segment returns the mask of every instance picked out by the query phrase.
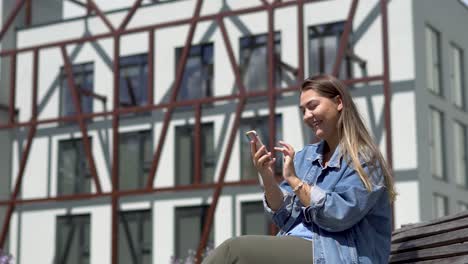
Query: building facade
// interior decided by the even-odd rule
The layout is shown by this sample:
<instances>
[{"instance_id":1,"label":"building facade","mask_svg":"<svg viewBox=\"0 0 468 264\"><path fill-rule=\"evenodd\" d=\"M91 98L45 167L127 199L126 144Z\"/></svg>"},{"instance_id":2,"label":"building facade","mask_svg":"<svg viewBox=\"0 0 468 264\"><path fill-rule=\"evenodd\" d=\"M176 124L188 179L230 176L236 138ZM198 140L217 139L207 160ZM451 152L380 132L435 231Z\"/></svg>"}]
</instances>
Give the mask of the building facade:
<instances>
[{"instance_id":1,"label":"building facade","mask_svg":"<svg viewBox=\"0 0 468 264\"><path fill-rule=\"evenodd\" d=\"M2 46L2 59L16 59L1 69L10 78L2 85L0 133L4 133L7 177L1 179L11 186L0 205L5 213L1 241L20 263L167 263L199 254L233 236L245 234L269 234L272 230L262 208L262 191L251 163L245 131L256 129L270 148L280 139L290 143L298 150L315 140L310 130L302 124L297 88L302 78L322 72L338 74L347 84L376 141L392 163L398 196L394 206L396 227L422 221L468 209L467 134L468 118L466 102L468 37L462 27L468 24L468 8L460 1L391 0L339 1L236 1L232 0L209 1L187 0L157 1L67 1L51 1L51 9L37 7L37 12L32 11L32 23L13 29L15 44L10 47ZM280 160L275 169L281 173ZM391 91L384 83L389 80Z\"/></svg>"}]
</instances>

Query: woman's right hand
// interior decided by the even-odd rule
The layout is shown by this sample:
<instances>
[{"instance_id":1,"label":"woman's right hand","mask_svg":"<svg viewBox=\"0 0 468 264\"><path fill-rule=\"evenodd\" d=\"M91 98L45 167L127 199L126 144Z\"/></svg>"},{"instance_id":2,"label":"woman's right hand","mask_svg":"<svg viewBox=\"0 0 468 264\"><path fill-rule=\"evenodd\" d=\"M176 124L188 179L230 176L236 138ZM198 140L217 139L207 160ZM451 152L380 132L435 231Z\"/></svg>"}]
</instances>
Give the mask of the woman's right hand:
<instances>
[{"instance_id":1,"label":"woman's right hand","mask_svg":"<svg viewBox=\"0 0 468 264\"><path fill-rule=\"evenodd\" d=\"M251 152L253 160L253 163L255 167L262 177L262 178L266 176L268 177L272 177L274 176L273 165L274 164L276 159L274 158L273 157L271 152L267 152L266 148L264 145L257 150L256 143L253 141L250 142L251 148Z\"/></svg>"}]
</instances>

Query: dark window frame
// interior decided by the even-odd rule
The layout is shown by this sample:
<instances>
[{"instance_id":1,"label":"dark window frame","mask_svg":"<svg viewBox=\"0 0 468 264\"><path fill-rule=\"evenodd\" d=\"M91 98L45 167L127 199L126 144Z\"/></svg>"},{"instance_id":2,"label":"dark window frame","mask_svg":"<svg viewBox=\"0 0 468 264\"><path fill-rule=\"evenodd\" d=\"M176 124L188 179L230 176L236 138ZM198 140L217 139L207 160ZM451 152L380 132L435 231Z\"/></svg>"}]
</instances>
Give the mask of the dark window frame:
<instances>
[{"instance_id":1,"label":"dark window frame","mask_svg":"<svg viewBox=\"0 0 468 264\"><path fill-rule=\"evenodd\" d=\"M135 131L120 133L119 136L119 150L122 149L123 140L128 139L132 137L138 137L138 146L139 162L137 170L133 175L136 180L137 178L136 189L141 189L146 187L146 183L149 176L150 171L153 158L153 141L152 130L142 130L140 131ZM122 180L123 174L119 173L119 190L130 190L135 188L123 188L122 184ZM149 157L145 157L145 143L149 144L151 149ZM119 166L123 165L125 160L121 152L119 155ZM119 172L123 171L119 167Z\"/></svg>"},{"instance_id":2,"label":"dark window frame","mask_svg":"<svg viewBox=\"0 0 468 264\"><path fill-rule=\"evenodd\" d=\"M268 88L268 33L261 33L263 34L258 34L243 36L239 38L239 62L240 76L243 83L245 87L246 91L266 91ZM266 87L251 87L245 80L245 76L250 63L251 56L249 55L255 50L263 47L267 50L265 54L265 65L267 65L265 80ZM277 89L281 88L281 84L284 78L281 68L281 31L274 31L274 60L276 61L274 70L275 72L275 88ZM250 54L247 54L248 51Z\"/></svg>"},{"instance_id":3,"label":"dark window frame","mask_svg":"<svg viewBox=\"0 0 468 264\"><path fill-rule=\"evenodd\" d=\"M182 101L195 99L199 99L203 98L212 97L214 93L213 89L214 85L214 43L210 42L193 45L190 48L182 78L178 95L177 94L178 101ZM204 82L206 89L205 91L200 91L197 95L193 97L189 95L183 96L185 90L187 90L186 94L190 94L189 87L185 85L187 65L188 61L192 58L199 58L201 61L202 71L204 74L202 79ZM177 74L177 69L182 55L183 47L179 47L175 49L175 56L176 60L175 69L175 74ZM177 109L186 109L186 107L180 107ZM209 106L211 104L205 104L205 106ZM210 55L211 53L211 57L206 57Z\"/></svg>"},{"instance_id":4,"label":"dark window frame","mask_svg":"<svg viewBox=\"0 0 468 264\"><path fill-rule=\"evenodd\" d=\"M215 126L214 122L207 122L199 124L201 125L200 145L201 147L199 155L201 155L201 183L212 183L214 180L214 175L216 167L216 155L214 145L214 130ZM180 161L181 154L177 152L180 148L180 143L179 141L180 133L185 133L181 136L183 136L190 134L190 141L191 139L190 147L190 167L189 171L194 172L189 176L188 176L190 180L189 184L197 184L195 181L195 166L194 162L195 148L195 124L186 124L184 125L180 125L175 127L175 139L174 146L175 144L174 159L176 161ZM205 129L211 129L211 133L213 136L212 140L213 152L210 156L209 153L205 153L204 142L204 136L208 133L206 133ZM174 180L176 186L185 185L184 183L185 176L181 175L181 167L182 165L175 161L175 182ZM211 168L208 166L212 166L213 175L207 175L206 170Z\"/></svg>"},{"instance_id":5,"label":"dark window frame","mask_svg":"<svg viewBox=\"0 0 468 264\"><path fill-rule=\"evenodd\" d=\"M259 200L261 201L244 201L240 203L241 221L241 235L270 235L270 226L272 222L268 216L264 211L263 206L263 201ZM251 234L246 232L246 227L247 223L246 219L247 213L251 213L252 212L259 212L263 214L265 222L265 230L260 234ZM255 208L255 207L259 207L260 208Z\"/></svg>"},{"instance_id":6,"label":"dark window frame","mask_svg":"<svg viewBox=\"0 0 468 264\"><path fill-rule=\"evenodd\" d=\"M119 106L123 108L128 107L144 106L145 105L152 104L152 102L149 102L148 79L148 53L140 53L142 54L137 54L125 56L120 57L119 68L120 75L119 86L120 95L119 102ZM130 103L125 102L121 101L124 99L123 74L125 70L134 67L138 69L138 79L139 84L136 88L131 86L129 87L126 85L127 90L128 96L131 101ZM142 98L137 98L138 91L134 90L139 89L139 93ZM127 85L130 80L126 79L125 82Z\"/></svg>"},{"instance_id":7,"label":"dark window frame","mask_svg":"<svg viewBox=\"0 0 468 264\"><path fill-rule=\"evenodd\" d=\"M130 252L134 264L142 263L144 255L150 259L149 263L152 263L153 245L153 227L152 212L150 209L144 210L119 211L119 215L119 248L120 246L124 247L120 243L124 243L123 242L125 238L128 243ZM130 221L137 222L138 231L137 232L137 239L133 239L130 229L128 225ZM149 238L150 236L151 242L144 241L145 236L145 232L150 233ZM149 230L145 230L145 223L149 224ZM120 227L124 228L124 234L120 234ZM124 256L119 256L119 262L123 257ZM138 244L136 246L132 243L136 242ZM118 254L123 254L120 250Z\"/></svg>"},{"instance_id":8,"label":"dark window frame","mask_svg":"<svg viewBox=\"0 0 468 264\"><path fill-rule=\"evenodd\" d=\"M346 23L346 21L340 21L329 23L316 25L312 25L308 27L308 64L309 76L311 76L322 73L331 74L333 70L333 68L330 69L328 73L325 68L327 57L325 59L323 38L325 37L336 36L336 43L337 49L332 61L332 66L334 66L338 52L341 35L343 34ZM352 79L353 73L353 69L351 59L345 51L341 64L341 68L339 73L341 78L346 79ZM314 63L312 62L311 49L311 41L316 38L320 40L319 43L319 61L318 72L312 72ZM347 46L347 50L352 50L352 46L350 40ZM342 76L344 72L347 76ZM350 37L352 36L352 32L350 32Z\"/></svg>"},{"instance_id":9,"label":"dark window frame","mask_svg":"<svg viewBox=\"0 0 468 264\"><path fill-rule=\"evenodd\" d=\"M72 65L72 71L79 100L81 107L82 113L92 113L94 108L94 99L92 95L87 95L79 90L83 90L94 94L94 62L86 62L84 63L76 64ZM73 96L68 85L67 76L63 65L60 69L59 100L59 115L62 117L72 116L77 114L73 100ZM83 78L86 80L90 75L92 82L90 87L81 87L76 81L77 78ZM85 109L84 104L86 104L83 99L84 97L89 103L91 109ZM68 95L70 96L70 101L68 104L64 101L68 101L65 97ZM67 111L67 106L71 107L72 111ZM64 122L61 124L66 124L69 122ZM91 118L86 120L92 120Z\"/></svg>"},{"instance_id":10,"label":"dark window frame","mask_svg":"<svg viewBox=\"0 0 468 264\"><path fill-rule=\"evenodd\" d=\"M58 140L58 151L57 174L57 196L78 194L87 193L91 193L91 177L92 179L90 168L84 149L84 143L82 138L71 138L71 139ZM75 151L77 159L74 170L73 193L65 193L63 189L64 189L64 176L61 171L63 166L61 161L64 154L63 153L62 144L73 144ZM92 148L92 138L88 137L91 150ZM79 177L77 185L77 181L76 177ZM81 186L83 184L86 186Z\"/></svg>"},{"instance_id":11,"label":"dark window frame","mask_svg":"<svg viewBox=\"0 0 468 264\"><path fill-rule=\"evenodd\" d=\"M175 223L174 227L175 231L174 247L175 257L178 259L185 259L187 252L181 252L180 246L178 244L179 240L177 239L183 235L179 229L179 222L182 216L183 217L200 216L200 238L196 241L199 241L203 233L204 225L206 221L207 212L209 209L210 205L198 205L194 206L185 206L175 207L174 217L175 219ZM213 220L208 240L212 240L207 242L207 247L211 247L214 240L214 227L215 225ZM196 252L198 244L192 249Z\"/></svg>"},{"instance_id":12,"label":"dark window frame","mask_svg":"<svg viewBox=\"0 0 468 264\"><path fill-rule=\"evenodd\" d=\"M62 224L70 225L72 224L76 225L77 223L79 229L77 234L81 237L78 238L79 242L78 244L80 255L83 259L82 259L77 262L81 264L89 263L90 259L91 251L90 244L91 246L91 219L90 214L82 214L78 215L60 215L56 217L55 252L55 258L54 263L61 264L67 264L66 260L68 259L68 255L70 248L70 244L73 237L76 233L74 225L68 233L68 237L65 243L62 240L60 229ZM84 233L87 225L89 234L87 235L88 241L85 242L86 238ZM63 245L65 248L63 254L61 254ZM63 221L65 223L60 223Z\"/></svg>"}]
</instances>

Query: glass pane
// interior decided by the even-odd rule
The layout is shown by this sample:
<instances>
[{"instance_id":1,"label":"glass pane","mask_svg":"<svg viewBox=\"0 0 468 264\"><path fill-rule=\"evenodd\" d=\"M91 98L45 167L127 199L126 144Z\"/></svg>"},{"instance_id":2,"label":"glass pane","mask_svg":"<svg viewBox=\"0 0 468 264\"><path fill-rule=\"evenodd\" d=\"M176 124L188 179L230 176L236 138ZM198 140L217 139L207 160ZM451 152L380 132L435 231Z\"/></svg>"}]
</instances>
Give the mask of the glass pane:
<instances>
[{"instance_id":1,"label":"glass pane","mask_svg":"<svg viewBox=\"0 0 468 264\"><path fill-rule=\"evenodd\" d=\"M441 195L435 194L434 195L434 217L437 218L442 217L448 214L448 201L447 197Z\"/></svg>"},{"instance_id":2,"label":"glass pane","mask_svg":"<svg viewBox=\"0 0 468 264\"><path fill-rule=\"evenodd\" d=\"M439 38L438 33L431 28L426 26L426 44L427 72L426 70L427 77L427 81L428 89L437 94L440 94L439 81L439 51Z\"/></svg>"},{"instance_id":3,"label":"glass pane","mask_svg":"<svg viewBox=\"0 0 468 264\"><path fill-rule=\"evenodd\" d=\"M451 82L452 86L453 96L452 96L454 104L460 107L464 107L463 81L463 66L462 68L463 63L462 58L463 58L463 54L461 50L457 47L452 45L451 49L452 51L452 57L453 61L452 65Z\"/></svg>"},{"instance_id":4,"label":"glass pane","mask_svg":"<svg viewBox=\"0 0 468 264\"><path fill-rule=\"evenodd\" d=\"M241 207L242 215L242 220L241 227L242 225L241 235L268 235L269 223L268 219L265 214L262 201L256 202L246 202L242 203Z\"/></svg>"},{"instance_id":5,"label":"glass pane","mask_svg":"<svg viewBox=\"0 0 468 264\"><path fill-rule=\"evenodd\" d=\"M127 134L120 135L119 156L119 188L122 190L134 189L138 188L138 179L141 173L140 164L142 161L140 157L139 133L129 133Z\"/></svg>"},{"instance_id":6,"label":"glass pane","mask_svg":"<svg viewBox=\"0 0 468 264\"><path fill-rule=\"evenodd\" d=\"M454 137L455 163L455 167L456 183L461 186L466 186L466 141L465 137L466 133L465 127L459 123L456 122L454 128Z\"/></svg>"},{"instance_id":7,"label":"glass pane","mask_svg":"<svg viewBox=\"0 0 468 264\"><path fill-rule=\"evenodd\" d=\"M149 210L140 211L120 212L119 217L119 263L130 263L134 264L147 263L151 263L152 249L152 236L151 211Z\"/></svg>"},{"instance_id":8,"label":"glass pane","mask_svg":"<svg viewBox=\"0 0 468 264\"><path fill-rule=\"evenodd\" d=\"M193 127L183 126L181 127L176 127L176 146L175 159L179 161L176 165L176 185L187 185L193 183L192 171L193 173L193 139L192 141Z\"/></svg>"},{"instance_id":9,"label":"glass pane","mask_svg":"<svg viewBox=\"0 0 468 264\"><path fill-rule=\"evenodd\" d=\"M442 141L443 140L442 133L442 115L439 111L432 109L431 111L430 126L430 130L431 134L430 135L431 143L430 141L431 151L431 170L434 177L442 179L445 177L444 172L444 156L445 158L444 151Z\"/></svg>"},{"instance_id":10,"label":"glass pane","mask_svg":"<svg viewBox=\"0 0 468 264\"><path fill-rule=\"evenodd\" d=\"M93 63L86 63L88 64L73 65L72 70L74 78L74 82L77 89L77 93L80 98L82 111L84 113L91 113L93 106L93 97L82 93L81 94L80 90L92 92L93 90L93 79L94 75L93 70ZM68 85L66 74L64 68L61 71L61 112L62 116L67 116L76 114L75 106L73 102L73 97Z\"/></svg>"},{"instance_id":11,"label":"glass pane","mask_svg":"<svg viewBox=\"0 0 468 264\"><path fill-rule=\"evenodd\" d=\"M243 79L245 87L249 91L255 91L266 90L268 86L267 81L267 52L266 46L262 46L251 50L244 55L245 59L242 66L243 72Z\"/></svg>"},{"instance_id":12,"label":"glass pane","mask_svg":"<svg viewBox=\"0 0 468 264\"><path fill-rule=\"evenodd\" d=\"M202 183L210 183L214 181L215 165L216 165L214 143L214 127L212 122L208 124L202 124L201 146L202 156Z\"/></svg>"},{"instance_id":13,"label":"glass pane","mask_svg":"<svg viewBox=\"0 0 468 264\"><path fill-rule=\"evenodd\" d=\"M89 263L89 259L90 253L89 249L90 237L89 230L90 232L90 215L84 215L76 216L70 215L65 216L58 216L56 221L57 235L56 248L55 263L66 264L82 264Z\"/></svg>"},{"instance_id":14,"label":"glass pane","mask_svg":"<svg viewBox=\"0 0 468 264\"><path fill-rule=\"evenodd\" d=\"M204 44L192 46L186 64L181 85L178 96L178 100L185 100L196 99L211 96L211 90L213 75L213 44ZM182 50L180 47L176 52L177 61L179 61Z\"/></svg>"},{"instance_id":15,"label":"glass pane","mask_svg":"<svg viewBox=\"0 0 468 264\"><path fill-rule=\"evenodd\" d=\"M76 168L77 160L77 152L75 148L75 144L71 141L60 141L59 144L59 167L58 178L59 176L58 183L59 183L58 192L60 194L74 194L74 187L77 170Z\"/></svg>"}]
</instances>

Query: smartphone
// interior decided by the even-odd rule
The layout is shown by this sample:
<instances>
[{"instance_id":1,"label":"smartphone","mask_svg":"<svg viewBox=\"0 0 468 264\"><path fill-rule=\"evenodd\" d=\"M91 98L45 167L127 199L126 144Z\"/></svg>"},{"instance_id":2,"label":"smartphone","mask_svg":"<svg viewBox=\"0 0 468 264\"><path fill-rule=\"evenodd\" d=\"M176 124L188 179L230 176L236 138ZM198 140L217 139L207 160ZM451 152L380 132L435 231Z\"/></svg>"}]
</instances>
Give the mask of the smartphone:
<instances>
[{"instance_id":1,"label":"smartphone","mask_svg":"<svg viewBox=\"0 0 468 264\"><path fill-rule=\"evenodd\" d=\"M255 130L249 130L251 131L247 131L245 134L247 137L249 141L249 142L253 140L256 144L257 150L264 145L260 138Z\"/></svg>"}]
</instances>

